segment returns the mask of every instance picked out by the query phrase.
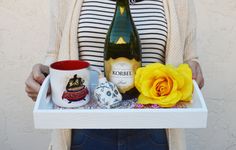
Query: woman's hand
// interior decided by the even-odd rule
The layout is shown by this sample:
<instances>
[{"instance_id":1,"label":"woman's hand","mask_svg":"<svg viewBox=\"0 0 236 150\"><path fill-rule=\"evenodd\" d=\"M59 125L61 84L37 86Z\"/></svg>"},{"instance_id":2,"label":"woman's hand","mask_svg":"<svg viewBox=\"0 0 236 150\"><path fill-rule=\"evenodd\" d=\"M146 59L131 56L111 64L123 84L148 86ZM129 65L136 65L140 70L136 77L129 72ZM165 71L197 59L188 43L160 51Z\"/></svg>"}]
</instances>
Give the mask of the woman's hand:
<instances>
[{"instance_id":1,"label":"woman's hand","mask_svg":"<svg viewBox=\"0 0 236 150\"><path fill-rule=\"evenodd\" d=\"M200 64L196 61L189 61L186 63L188 63L192 70L192 74L193 74L192 78L197 82L200 89L204 86L204 79L201 69Z\"/></svg>"},{"instance_id":2,"label":"woman's hand","mask_svg":"<svg viewBox=\"0 0 236 150\"><path fill-rule=\"evenodd\" d=\"M26 84L25 90L28 96L34 101L35 101L39 92L41 84L42 84L45 78L45 74L48 74L49 72L49 67L41 64L37 64L33 66L32 71L29 76L25 82L25 86Z\"/></svg>"}]
</instances>

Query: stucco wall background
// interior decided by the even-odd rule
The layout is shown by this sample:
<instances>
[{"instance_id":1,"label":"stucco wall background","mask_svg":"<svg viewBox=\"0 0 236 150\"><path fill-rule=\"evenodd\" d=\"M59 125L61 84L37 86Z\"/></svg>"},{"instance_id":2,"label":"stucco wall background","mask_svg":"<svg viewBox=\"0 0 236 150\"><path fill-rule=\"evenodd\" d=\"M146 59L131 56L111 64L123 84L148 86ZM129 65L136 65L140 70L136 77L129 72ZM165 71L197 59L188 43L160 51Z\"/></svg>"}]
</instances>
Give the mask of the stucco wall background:
<instances>
[{"instance_id":1,"label":"stucco wall background","mask_svg":"<svg viewBox=\"0 0 236 150\"><path fill-rule=\"evenodd\" d=\"M28 98L24 92L24 82L30 71L33 64L42 62L44 54L47 48L48 42L48 27L49 22L48 13L48 0L0 0L0 97L1 104L0 107L0 150L42 150L47 149L50 134L50 130L35 130L33 124L32 116L33 102ZM235 68L236 46L236 0L195 0L196 7L198 15L198 43L200 60L202 65L206 81L203 93L209 109L208 128L204 129L187 129L187 141L189 150L236 150L236 120L234 116L236 112L235 106L236 104L235 98L236 84L235 76L236 72Z\"/></svg>"}]
</instances>

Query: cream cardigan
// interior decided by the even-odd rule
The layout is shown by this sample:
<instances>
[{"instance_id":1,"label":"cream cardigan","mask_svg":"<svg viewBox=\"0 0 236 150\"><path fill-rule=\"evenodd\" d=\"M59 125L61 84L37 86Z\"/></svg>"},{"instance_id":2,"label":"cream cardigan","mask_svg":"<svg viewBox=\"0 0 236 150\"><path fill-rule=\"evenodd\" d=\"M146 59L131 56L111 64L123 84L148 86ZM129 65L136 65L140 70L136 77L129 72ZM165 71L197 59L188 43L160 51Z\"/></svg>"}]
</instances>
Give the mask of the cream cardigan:
<instances>
[{"instance_id":1,"label":"cream cardigan","mask_svg":"<svg viewBox=\"0 0 236 150\"><path fill-rule=\"evenodd\" d=\"M189 60L197 60L196 51L196 31L195 12L194 5L192 0L163 0L168 26L168 34L166 50L166 64L172 64L176 66ZM51 21L50 38L50 43L49 50L46 56L45 64L48 65L53 62L57 60L74 59L78 59L79 55L78 52L77 29L78 25L78 21L83 0L50 0ZM49 148L51 150L70 150L71 136L71 129L64 129L62 130L53 130L52 135L52 139ZM183 129L167 129L168 141L170 150L186 150L185 140L184 133Z\"/></svg>"}]
</instances>

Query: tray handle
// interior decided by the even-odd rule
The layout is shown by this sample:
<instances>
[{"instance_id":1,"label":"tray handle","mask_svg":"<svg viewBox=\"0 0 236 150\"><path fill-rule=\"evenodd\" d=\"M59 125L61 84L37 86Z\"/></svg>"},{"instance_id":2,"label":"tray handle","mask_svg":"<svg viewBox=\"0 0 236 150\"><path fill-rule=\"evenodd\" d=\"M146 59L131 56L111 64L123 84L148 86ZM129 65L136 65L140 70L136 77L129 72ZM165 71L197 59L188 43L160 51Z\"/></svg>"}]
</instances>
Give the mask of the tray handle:
<instances>
[{"instance_id":1,"label":"tray handle","mask_svg":"<svg viewBox=\"0 0 236 150\"><path fill-rule=\"evenodd\" d=\"M43 83L40 88L40 90L38 94L34 108L34 110L38 109L39 107L39 105L45 105L45 108L48 104L49 102L50 104L51 97L52 96L48 95L47 94L50 84L50 75L48 75L45 79Z\"/></svg>"}]
</instances>

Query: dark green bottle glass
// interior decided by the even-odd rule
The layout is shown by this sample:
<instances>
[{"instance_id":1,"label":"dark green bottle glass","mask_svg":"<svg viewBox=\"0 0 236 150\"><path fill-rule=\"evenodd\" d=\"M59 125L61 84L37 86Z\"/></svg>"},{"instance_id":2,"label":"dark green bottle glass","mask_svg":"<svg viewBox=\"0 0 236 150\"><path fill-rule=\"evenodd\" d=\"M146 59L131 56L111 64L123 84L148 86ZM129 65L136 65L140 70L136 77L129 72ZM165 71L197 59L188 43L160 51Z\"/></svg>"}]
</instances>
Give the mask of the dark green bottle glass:
<instances>
[{"instance_id":1,"label":"dark green bottle glass","mask_svg":"<svg viewBox=\"0 0 236 150\"><path fill-rule=\"evenodd\" d=\"M113 82L118 88L123 97L123 100L131 99L136 98L139 94L135 87L134 80L135 75L137 68L141 67L141 47L139 38L138 33L132 18L129 5L129 0L116 0L116 8L114 16L106 37L105 45L104 56L105 75L109 81Z\"/></svg>"}]
</instances>

